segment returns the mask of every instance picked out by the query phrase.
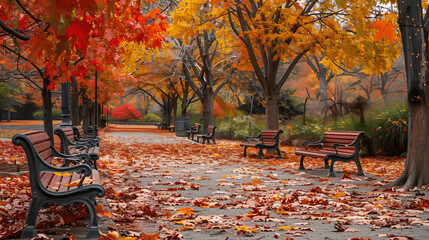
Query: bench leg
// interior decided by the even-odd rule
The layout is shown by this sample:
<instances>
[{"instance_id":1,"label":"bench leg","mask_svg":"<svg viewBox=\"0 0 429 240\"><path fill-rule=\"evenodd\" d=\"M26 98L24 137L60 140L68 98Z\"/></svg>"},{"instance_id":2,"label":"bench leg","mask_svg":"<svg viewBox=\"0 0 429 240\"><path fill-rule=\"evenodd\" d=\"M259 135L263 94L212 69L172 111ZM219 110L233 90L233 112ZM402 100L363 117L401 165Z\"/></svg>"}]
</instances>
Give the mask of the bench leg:
<instances>
[{"instance_id":1,"label":"bench leg","mask_svg":"<svg viewBox=\"0 0 429 240\"><path fill-rule=\"evenodd\" d=\"M246 156L246 153L247 147L244 147L244 155L242 156Z\"/></svg>"},{"instance_id":2,"label":"bench leg","mask_svg":"<svg viewBox=\"0 0 429 240\"><path fill-rule=\"evenodd\" d=\"M27 216L25 223L26 225L24 229L22 229L21 236L21 238L32 238L37 237L37 232L35 228L38 213L43 203L37 199L33 198L30 204L30 207L28 211Z\"/></svg>"},{"instance_id":3,"label":"bench leg","mask_svg":"<svg viewBox=\"0 0 429 240\"><path fill-rule=\"evenodd\" d=\"M279 148L277 146L277 156L278 154L277 159L281 159L282 158L281 155Z\"/></svg>"},{"instance_id":4,"label":"bench leg","mask_svg":"<svg viewBox=\"0 0 429 240\"><path fill-rule=\"evenodd\" d=\"M357 158L354 160L357 166L358 170L358 171L357 175L360 176L364 176L364 175L361 164L359 158Z\"/></svg>"},{"instance_id":5,"label":"bench leg","mask_svg":"<svg viewBox=\"0 0 429 240\"><path fill-rule=\"evenodd\" d=\"M89 214L89 230L87 234L86 238L101 238L101 236L99 232L96 209L94 203L95 200L93 201L89 199L84 199L86 200L81 201L87 206Z\"/></svg>"},{"instance_id":6,"label":"bench leg","mask_svg":"<svg viewBox=\"0 0 429 240\"><path fill-rule=\"evenodd\" d=\"M260 159L264 156L262 148L259 149L257 160L258 159Z\"/></svg>"},{"instance_id":7,"label":"bench leg","mask_svg":"<svg viewBox=\"0 0 429 240\"><path fill-rule=\"evenodd\" d=\"M333 168L336 161L337 160L333 160L332 158L329 172L328 177L335 177L336 175L334 173ZM327 159L326 160L327 162Z\"/></svg>"},{"instance_id":8,"label":"bench leg","mask_svg":"<svg viewBox=\"0 0 429 240\"><path fill-rule=\"evenodd\" d=\"M329 169L330 168L328 159L324 159L324 163L325 163L324 169Z\"/></svg>"},{"instance_id":9,"label":"bench leg","mask_svg":"<svg viewBox=\"0 0 429 240\"><path fill-rule=\"evenodd\" d=\"M216 144L216 142L214 138L212 138L213 142L213 144Z\"/></svg>"},{"instance_id":10,"label":"bench leg","mask_svg":"<svg viewBox=\"0 0 429 240\"><path fill-rule=\"evenodd\" d=\"M305 167L303 165L303 161L305 157L306 156L302 155L300 161L300 165L298 169L299 170L305 170Z\"/></svg>"}]
</instances>

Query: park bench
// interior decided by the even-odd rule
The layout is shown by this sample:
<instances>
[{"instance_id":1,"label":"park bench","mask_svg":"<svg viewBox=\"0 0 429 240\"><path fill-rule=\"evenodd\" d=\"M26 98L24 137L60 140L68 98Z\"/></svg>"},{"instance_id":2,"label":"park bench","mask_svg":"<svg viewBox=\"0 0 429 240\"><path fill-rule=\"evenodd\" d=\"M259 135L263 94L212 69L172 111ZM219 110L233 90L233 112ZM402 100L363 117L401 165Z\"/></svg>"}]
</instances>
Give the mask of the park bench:
<instances>
[{"instance_id":1,"label":"park bench","mask_svg":"<svg viewBox=\"0 0 429 240\"><path fill-rule=\"evenodd\" d=\"M63 128L58 128L54 130L54 133L60 137L61 143L60 148L62 153L70 155L82 153L88 153L93 161L96 163L96 160L99 159L99 147L95 146L93 142L87 141L75 141L75 138L73 129L69 127L65 127ZM95 169L97 169L96 164L95 165Z\"/></svg>"},{"instance_id":2,"label":"park bench","mask_svg":"<svg viewBox=\"0 0 429 240\"><path fill-rule=\"evenodd\" d=\"M201 128L201 124L197 123L194 123L194 125L192 127L187 130L186 131L188 139L190 139L194 140L194 135L199 133L199 132Z\"/></svg>"},{"instance_id":3,"label":"park bench","mask_svg":"<svg viewBox=\"0 0 429 240\"><path fill-rule=\"evenodd\" d=\"M154 124L156 125L158 129L164 129L165 123L166 122L161 122L158 124Z\"/></svg>"},{"instance_id":4,"label":"park bench","mask_svg":"<svg viewBox=\"0 0 429 240\"><path fill-rule=\"evenodd\" d=\"M202 141L203 139L202 144L205 144L206 139L207 140L207 144L211 143L210 142L210 138L212 140L214 144L216 144L215 137L215 129L218 127L211 125L209 125L207 129L203 130L201 133L196 135L197 139L196 141L199 142L201 137Z\"/></svg>"},{"instance_id":5,"label":"park bench","mask_svg":"<svg viewBox=\"0 0 429 240\"><path fill-rule=\"evenodd\" d=\"M247 148L251 147L254 148L259 149L258 155L258 159L262 158L264 156L263 153L263 149L273 149L277 150L277 158L281 158L281 154L279 148L279 142L280 134L284 132L282 130L270 129L264 129L266 130L261 130L260 134L256 137L246 137L246 140L239 145L244 148L244 156L246 156L246 152Z\"/></svg>"},{"instance_id":6,"label":"park bench","mask_svg":"<svg viewBox=\"0 0 429 240\"><path fill-rule=\"evenodd\" d=\"M30 238L37 237L36 222L40 208L50 203L54 203L63 206L78 202L85 204L87 206L89 214L89 230L86 238L100 238L98 227L96 210L95 205L95 197L103 197L105 194L105 190L100 184L100 177L98 171L85 164L79 164L72 166L67 166L63 163L62 167L53 166L53 159L62 157L64 161L78 163L83 159L90 161L88 154L71 155L64 155L55 150L51 143L48 135L42 131L37 131L24 134L16 134L11 141L16 145L22 146L25 151L27 160L29 167L29 175L32 197L31 203L27 215L24 229L22 229L21 238Z\"/></svg>"},{"instance_id":7,"label":"park bench","mask_svg":"<svg viewBox=\"0 0 429 240\"><path fill-rule=\"evenodd\" d=\"M168 131L174 132L175 130L175 126L173 125L165 125L164 128L166 130L170 130Z\"/></svg>"},{"instance_id":8,"label":"park bench","mask_svg":"<svg viewBox=\"0 0 429 240\"><path fill-rule=\"evenodd\" d=\"M72 128L74 132L76 141L85 141L89 140L93 142L98 146L99 142L101 142L101 139L98 137L96 132L94 131L90 132L92 133L86 132L85 133L83 126L81 125L77 125L79 126L73 126Z\"/></svg>"},{"instance_id":9,"label":"park bench","mask_svg":"<svg viewBox=\"0 0 429 240\"><path fill-rule=\"evenodd\" d=\"M330 169L328 177L335 177L333 170L334 165L336 161L340 161L345 162L353 161L356 163L358 170L358 176L364 176L359 158L360 144L361 138L365 137L365 132L359 131L328 131L324 134L323 138L316 142L309 142L305 141L301 144L306 148L304 149L300 149L295 152L296 154L301 156L300 165L299 170L305 170L303 163L305 156L316 158L323 158L325 165L324 169ZM322 148L311 150L307 147L311 145L318 145ZM329 159L331 159L331 164L329 167Z\"/></svg>"}]
</instances>

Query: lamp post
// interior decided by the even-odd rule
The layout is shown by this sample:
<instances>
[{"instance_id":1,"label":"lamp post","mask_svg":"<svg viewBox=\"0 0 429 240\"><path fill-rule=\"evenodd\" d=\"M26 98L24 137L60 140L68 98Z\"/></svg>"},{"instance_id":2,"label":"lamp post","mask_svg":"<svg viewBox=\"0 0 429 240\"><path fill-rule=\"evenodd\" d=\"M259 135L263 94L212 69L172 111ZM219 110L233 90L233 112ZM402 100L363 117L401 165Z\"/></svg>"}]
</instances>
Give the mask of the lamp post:
<instances>
[{"instance_id":1,"label":"lamp post","mask_svg":"<svg viewBox=\"0 0 429 240\"><path fill-rule=\"evenodd\" d=\"M62 105L61 110L62 108L62 113L61 115L62 121L60 125L61 127L68 126L72 126L71 123L70 118L71 120L71 113L70 115L71 109L71 105L70 86L70 81L68 81L61 84L62 101Z\"/></svg>"}]
</instances>

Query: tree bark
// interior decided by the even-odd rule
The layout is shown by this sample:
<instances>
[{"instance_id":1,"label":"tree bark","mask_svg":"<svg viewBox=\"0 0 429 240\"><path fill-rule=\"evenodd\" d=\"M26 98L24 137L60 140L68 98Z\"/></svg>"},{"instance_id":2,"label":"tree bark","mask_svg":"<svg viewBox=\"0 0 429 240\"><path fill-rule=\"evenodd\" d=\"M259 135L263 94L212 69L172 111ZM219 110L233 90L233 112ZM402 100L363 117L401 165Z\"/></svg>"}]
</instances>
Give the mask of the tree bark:
<instances>
[{"instance_id":1,"label":"tree bark","mask_svg":"<svg viewBox=\"0 0 429 240\"><path fill-rule=\"evenodd\" d=\"M267 129L278 129L279 125L278 118L279 120L278 109L278 94L269 92L271 93L266 93L266 119Z\"/></svg>"},{"instance_id":2,"label":"tree bark","mask_svg":"<svg viewBox=\"0 0 429 240\"><path fill-rule=\"evenodd\" d=\"M80 125L79 110L79 91L76 79L73 76L71 79L72 94L71 95L71 116L72 124L73 126L78 125Z\"/></svg>"},{"instance_id":3,"label":"tree bark","mask_svg":"<svg viewBox=\"0 0 429 240\"><path fill-rule=\"evenodd\" d=\"M203 111L203 128L206 129L207 129L209 125L213 125L213 98L214 100L213 92L210 90L206 90L206 92L203 97L202 101Z\"/></svg>"},{"instance_id":4,"label":"tree bark","mask_svg":"<svg viewBox=\"0 0 429 240\"><path fill-rule=\"evenodd\" d=\"M408 93L408 147L407 158L404 171L400 177L394 181L383 187L400 186L405 189L410 189L414 187L420 187L429 183L429 150L428 146L429 132L429 103L427 98L429 97L429 78L427 48L427 34L422 27L423 23L421 0L416 0L402 1L398 1L399 17L399 23L402 36L403 48L406 70Z\"/></svg>"}]
</instances>

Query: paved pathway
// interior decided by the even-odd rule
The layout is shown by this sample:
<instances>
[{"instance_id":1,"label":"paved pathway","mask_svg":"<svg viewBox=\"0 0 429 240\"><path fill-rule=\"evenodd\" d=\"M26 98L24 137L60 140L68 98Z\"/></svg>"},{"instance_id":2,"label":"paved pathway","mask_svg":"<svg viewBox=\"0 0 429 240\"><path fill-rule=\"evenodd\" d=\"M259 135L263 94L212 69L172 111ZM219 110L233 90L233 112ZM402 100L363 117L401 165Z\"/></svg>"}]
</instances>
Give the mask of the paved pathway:
<instances>
[{"instance_id":1,"label":"paved pathway","mask_svg":"<svg viewBox=\"0 0 429 240\"><path fill-rule=\"evenodd\" d=\"M138 186L144 189L142 195L150 192L169 187L161 183L183 181L194 182L200 185L199 190L192 190L164 191L166 202L163 206L163 211L168 210L174 214L175 209L186 207L192 207L198 215L203 216L214 215L237 216L247 214L251 209L244 207L234 208L232 202L252 204L252 194L266 191L268 197L270 193L268 190L279 189L285 194L296 189L311 189L317 186L328 187L333 184L341 182L341 173L337 173L337 177L330 182L318 181L326 177L327 170L322 169L308 170L297 175L295 170L276 169L265 164L260 164L252 169L238 163L234 165L195 164L179 162L173 163L160 158L160 165L153 169L143 169L139 171L133 171L142 165L135 161L123 174L118 174L117 178L126 181L123 185ZM315 228L315 232L308 231L301 237L286 235L279 231L261 231L255 234L248 234L240 237L236 235L237 231L232 228L224 229L202 229L198 231L181 231L186 239L244 239L248 240L265 239L274 239L276 234L281 238L290 236L295 239L328 240L344 240L356 237L385 240L378 234L392 234L413 237L411 239L421 240L428 239L429 233L429 227L414 225L409 229L400 229L384 228L374 231L370 231L369 226L353 224L348 227L359 229L359 232L338 232L333 228L334 222L329 222L322 220L307 220L295 218L289 218L281 219L273 211L269 210L273 217L281 220L282 222L269 221L256 223L261 225L272 226L294 226L305 221L310 223L304 227ZM144 144L162 143L173 144L183 144L191 142L183 138L177 138L173 133L139 132L106 132L105 134L119 139L123 142L138 142ZM204 198L225 200L218 200L227 207L224 208L204 208L191 205L192 199ZM162 221L138 220L138 230L148 234L157 232ZM240 190L243 183L248 183L252 177L258 177L264 180L267 190L261 189L256 191ZM100 230L105 234L109 228L121 230L121 224L112 222L107 216L99 219ZM64 226L57 229L61 232L72 231L77 239L83 239L87 231L87 227L76 227ZM368 178L359 178L352 183L344 183L345 189L351 193L354 189L353 184L368 184L381 179L367 175ZM167 221L167 228L172 229L182 227ZM355 189L356 192L371 191L369 187L365 188L360 187ZM418 217L422 219L429 219L429 213L425 212ZM59 235L48 235L57 239L63 239ZM246 224L254 226L255 222L246 222ZM289 179L289 184L284 184L284 179ZM220 185L219 179L228 184ZM176 203L171 199L176 199L181 202ZM319 211L316 209L309 209L309 211ZM103 199L104 204L109 200Z\"/></svg>"}]
</instances>

